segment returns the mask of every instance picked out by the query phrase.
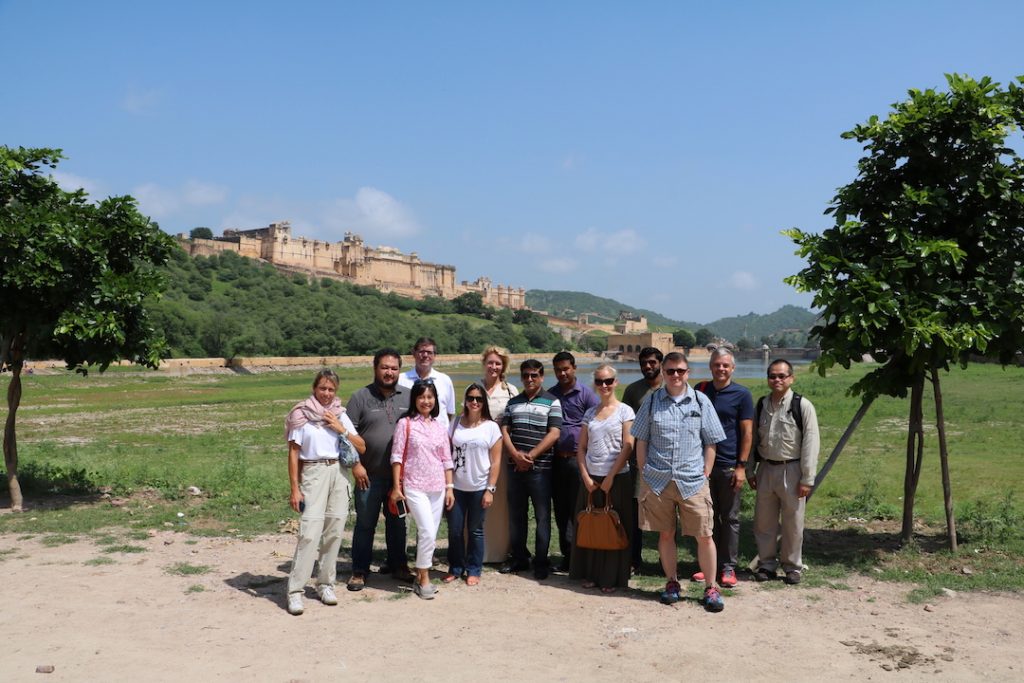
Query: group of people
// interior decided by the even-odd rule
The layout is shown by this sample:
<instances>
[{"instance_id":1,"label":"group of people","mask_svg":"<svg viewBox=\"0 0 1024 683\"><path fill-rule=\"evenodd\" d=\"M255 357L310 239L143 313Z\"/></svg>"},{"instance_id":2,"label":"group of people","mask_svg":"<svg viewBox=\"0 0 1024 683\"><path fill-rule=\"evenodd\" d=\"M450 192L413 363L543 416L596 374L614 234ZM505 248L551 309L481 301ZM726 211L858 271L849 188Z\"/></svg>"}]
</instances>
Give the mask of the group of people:
<instances>
[{"instance_id":1,"label":"group of people","mask_svg":"<svg viewBox=\"0 0 1024 683\"><path fill-rule=\"evenodd\" d=\"M369 577L373 539L382 511L385 519L386 559L379 572L411 584L418 597L432 599L438 588L428 579L442 515L448 511L448 572L441 581L479 585L483 564L501 562L500 573L531 570L538 581L550 576L551 519L553 510L561 559L558 569L584 585L610 594L627 585L631 572L640 570L644 531L657 532L661 564L667 580L661 599L666 605L680 600L676 538L677 528L696 539L699 570L691 578L706 584L702 604L712 613L725 607L718 586L736 586L741 490L746 482L756 491L754 534L758 549L757 582L777 578L780 569L787 584L801 582L804 502L814 483L819 443L814 405L791 390L794 370L787 360L775 360L768 367L769 394L755 404L749 390L731 380L736 361L726 348L711 354L711 381L688 385L689 364L684 354L645 347L638 356L643 377L627 387L620 402L616 367L602 363L593 373L593 388L578 380L573 354L560 351L552 360L556 383L544 388L544 364L532 358L520 364L521 390L508 381L510 354L492 345L482 353L483 377L467 387L459 414L452 379L433 367L437 344L423 337L413 347L414 367L403 373L400 352L383 348L373 357L374 382L353 393L344 409L337 397L338 377L326 369L315 376L312 396L294 407L287 420L291 506L301 514L299 537L288 583L288 612L301 615L305 587L317 558L316 594L325 605L336 605L335 568L350 495L354 496L356 516L348 591L362 591ZM578 545L575 537L577 516L585 507L606 505L616 512L629 542L623 550L599 550ZM406 551L406 515L416 520L418 550L411 570ZM535 526L532 553L527 544L531 506ZM351 493L344 467L349 461L355 490Z\"/></svg>"}]
</instances>

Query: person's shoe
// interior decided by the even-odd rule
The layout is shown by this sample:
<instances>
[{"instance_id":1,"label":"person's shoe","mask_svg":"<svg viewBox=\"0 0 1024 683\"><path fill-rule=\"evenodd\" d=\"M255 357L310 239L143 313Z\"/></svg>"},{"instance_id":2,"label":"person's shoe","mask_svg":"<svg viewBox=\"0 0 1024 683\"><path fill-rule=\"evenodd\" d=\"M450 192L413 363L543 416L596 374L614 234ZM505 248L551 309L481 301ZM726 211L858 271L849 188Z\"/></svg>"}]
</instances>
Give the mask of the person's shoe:
<instances>
[{"instance_id":1,"label":"person's shoe","mask_svg":"<svg viewBox=\"0 0 1024 683\"><path fill-rule=\"evenodd\" d=\"M499 573L504 574L513 574L525 570L529 568L529 563L517 562L510 560L504 563L499 569Z\"/></svg>"},{"instance_id":2,"label":"person's shoe","mask_svg":"<svg viewBox=\"0 0 1024 683\"><path fill-rule=\"evenodd\" d=\"M702 601L706 611L713 612L721 612L724 608L724 602L719 590L716 586L710 586L705 589L704 596Z\"/></svg>"},{"instance_id":3,"label":"person's shoe","mask_svg":"<svg viewBox=\"0 0 1024 683\"><path fill-rule=\"evenodd\" d=\"M346 585L347 590L355 592L363 590L365 586L365 576L361 573L353 573L349 579Z\"/></svg>"},{"instance_id":4,"label":"person's shoe","mask_svg":"<svg viewBox=\"0 0 1024 683\"><path fill-rule=\"evenodd\" d=\"M392 570L390 566L386 562L379 567L378 573L384 575L391 574Z\"/></svg>"},{"instance_id":5,"label":"person's shoe","mask_svg":"<svg viewBox=\"0 0 1024 683\"><path fill-rule=\"evenodd\" d=\"M550 576L550 572L549 567L543 566L541 567L535 567L533 573L535 580L541 581L546 579Z\"/></svg>"},{"instance_id":6,"label":"person's shoe","mask_svg":"<svg viewBox=\"0 0 1024 683\"><path fill-rule=\"evenodd\" d=\"M413 583L416 577L415 576L408 566L403 566L393 571L392 576L395 580L406 583Z\"/></svg>"},{"instance_id":7,"label":"person's shoe","mask_svg":"<svg viewBox=\"0 0 1024 683\"><path fill-rule=\"evenodd\" d=\"M293 593L289 593L287 609L290 615L301 615L304 611L304 606L302 593L298 592Z\"/></svg>"},{"instance_id":8,"label":"person's shoe","mask_svg":"<svg viewBox=\"0 0 1024 683\"><path fill-rule=\"evenodd\" d=\"M796 585L800 583L802 578L800 571L796 570L790 570L785 573L783 580L785 584L792 585Z\"/></svg>"},{"instance_id":9,"label":"person's shoe","mask_svg":"<svg viewBox=\"0 0 1024 683\"><path fill-rule=\"evenodd\" d=\"M764 582L777 579L777 575L775 571L771 571L760 567L754 572L755 581L760 582Z\"/></svg>"},{"instance_id":10,"label":"person's shoe","mask_svg":"<svg viewBox=\"0 0 1024 683\"><path fill-rule=\"evenodd\" d=\"M670 605L679 602L681 589L679 582L674 580L669 580L666 585L665 590L661 593L660 600L662 604Z\"/></svg>"},{"instance_id":11,"label":"person's shoe","mask_svg":"<svg viewBox=\"0 0 1024 683\"><path fill-rule=\"evenodd\" d=\"M431 583L424 585L415 582L414 587L414 591L418 597L425 600L429 600L435 597L438 589Z\"/></svg>"},{"instance_id":12,"label":"person's shoe","mask_svg":"<svg viewBox=\"0 0 1024 683\"><path fill-rule=\"evenodd\" d=\"M556 571L558 573L567 574L570 570L570 562L568 558L564 558L561 563L557 566Z\"/></svg>"},{"instance_id":13,"label":"person's shoe","mask_svg":"<svg viewBox=\"0 0 1024 683\"><path fill-rule=\"evenodd\" d=\"M333 606L338 604L338 599L332 586L324 584L326 585L318 585L316 591L321 601L324 605Z\"/></svg>"},{"instance_id":14,"label":"person's shoe","mask_svg":"<svg viewBox=\"0 0 1024 683\"><path fill-rule=\"evenodd\" d=\"M705 574L701 571L697 571L691 575L691 580L695 582L703 582L705 579Z\"/></svg>"},{"instance_id":15,"label":"person's shoe","mask_svg":"<svg viewBox=\"0 0 1024 683\"><path fill-rule=\"evenodd\" d=\"M737 586L737 577L735 571L731 569L724 569L721 574L720 580L719 582L721 586L730 588Z\"/></svg>"}]
</instances>

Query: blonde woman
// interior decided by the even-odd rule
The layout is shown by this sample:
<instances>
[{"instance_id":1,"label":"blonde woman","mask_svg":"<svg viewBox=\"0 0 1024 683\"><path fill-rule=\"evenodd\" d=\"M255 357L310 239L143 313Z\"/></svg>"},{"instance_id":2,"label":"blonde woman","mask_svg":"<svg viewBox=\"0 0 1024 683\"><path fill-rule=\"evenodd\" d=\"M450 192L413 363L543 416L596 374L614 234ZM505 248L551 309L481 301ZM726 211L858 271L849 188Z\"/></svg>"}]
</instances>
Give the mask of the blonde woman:
<instances>
[{"instance_id":1,"label":"blonde woman","mask_svg":"<svg viewBox=\"0 0 1024 683\"><path fill-rule=\"evenodd\" d=\"M576 505L577 513L586 507L589 493L593 493L593 504L603 506L607 500L619 516L623 526L629 534L633 527L633 488L630 482L628 460L633 448L633 438L630 433L635 415L633 409L616 398L617 372L610 364L602 364L593 372L594 388L600 400L599 405L589 409L585 414L578 441L577 458L582 483ZM627 588L630 574L630 549L611 551L585 549L577 546L571 552L570 579L582 579L584 588L599 588L605 593L613 593L618 588Z\"/></svg>"},{"instance_id":2,"label":"blonde woman","mask_svg":"<svg viewBox=\"0 0 1024 683\"><path fill-rule=\"evenodd\" d=\"M491 345L485 348L481 356L484 377L479 382L484 388L491 418L500 426L508 401L519 393L517 387L507 381L506 375L511 359L509 351L503 347ZM509 523L507 489L507 479L503 476L499 476L495 493L484 523L485 550L483 562L488 563L501 563L507 558L509 543Z\"/></svg>"}]
</instances>

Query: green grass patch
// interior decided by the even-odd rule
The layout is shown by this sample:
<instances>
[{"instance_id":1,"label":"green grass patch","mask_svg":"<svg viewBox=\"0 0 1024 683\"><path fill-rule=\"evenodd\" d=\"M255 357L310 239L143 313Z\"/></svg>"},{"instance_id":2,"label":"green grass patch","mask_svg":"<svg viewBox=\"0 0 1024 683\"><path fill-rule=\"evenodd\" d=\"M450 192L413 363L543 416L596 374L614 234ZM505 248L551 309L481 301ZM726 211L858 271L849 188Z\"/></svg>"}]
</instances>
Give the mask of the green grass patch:
<instances>
[{"instance_id":1,"label":"green grass patch","mask_svg":"<svg viewBox=\"0 0 1024 683\"><path fill-rule=\"evenodd\" d=\"M202 575L210 572L213 569L207 565L194 565L189 563L181 562L170 566L164 570L169 574L183 576L187 576Z\"/></svg>"},{"instance_id":2,"label":"green grass patch","mask_svg":"<svg viewBox=\"0 0 1024 683\"><path fill-rule=\"evenodd\" d=\"M87 566L99 566L116 564L115 560L109 557L104 557L100 556L88 560L82 563Z\"/></svg>"},{"instance_id":3,"label":"green grass patch","mask_svg":"<svg viewBox=\"0 0 1024 683\"><path fill-rule=\"evenodd\" d=\"M144 547L127 544L117 544L105 547L101 552L112 554L117 553L130 554L142 553L148 551Z\"/></svg>"},{"instance_id":4,"label":"green grass patch","mask_svg":"<svg viewBox=\"0 0 1024 683\"><path fill-rule=\"evenodd\" d=\"M206 591L205 587L199 584L193 584L188 587L185 592L187 594L200 593Z\"/></svg>"},{"instance_id":5,"label":"green grass patch","mask_svg":"<svg viewBox=\"0 0 1024 683\"><path fill-rule=\"evenodd\" d=\"M77 541L77 537L66 534L51 534L40 539L41 544L47 547L55 547L73 543Z\"/></svg>"}]
</instances>

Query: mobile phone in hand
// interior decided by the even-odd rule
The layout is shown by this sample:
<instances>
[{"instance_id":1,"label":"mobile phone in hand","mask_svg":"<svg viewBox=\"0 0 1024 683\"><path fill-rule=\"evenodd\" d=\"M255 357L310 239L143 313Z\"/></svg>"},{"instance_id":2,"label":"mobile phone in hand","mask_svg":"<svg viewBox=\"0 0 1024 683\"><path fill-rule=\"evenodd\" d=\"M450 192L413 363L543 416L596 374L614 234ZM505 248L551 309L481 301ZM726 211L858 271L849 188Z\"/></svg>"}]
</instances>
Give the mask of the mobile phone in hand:
<instances>
[{"instance_id":1,"label":"mobile phone in hand","mask_svg":"<svg viewBox=\"0 0 1024 683\"><path fill-rule=\"evenodd\" d=\"M299 511L300 513L304 512L305 508L305 502L303 499L299 504Z\"/></svg>"},{"instance_id":2,"label":"mobile phone in hand","mask_svg":"<svg viewBox=\"0 0 1024 683\"><path fill-rule=\"evenodd\" d=\"M407 515L407 508L405 499L401 499L396 501L396 507L398 511L397 518L405 518Z\"/></svg>"}]
</instances>

